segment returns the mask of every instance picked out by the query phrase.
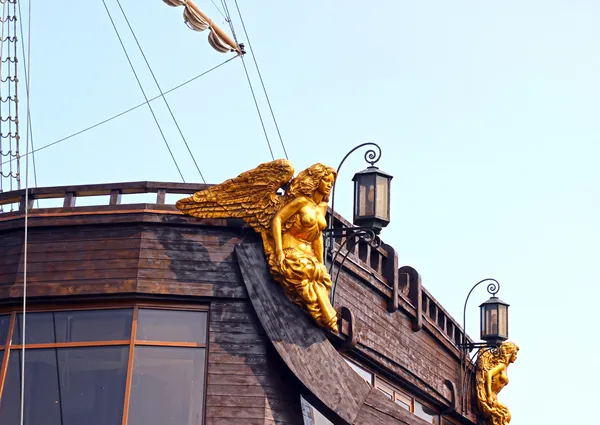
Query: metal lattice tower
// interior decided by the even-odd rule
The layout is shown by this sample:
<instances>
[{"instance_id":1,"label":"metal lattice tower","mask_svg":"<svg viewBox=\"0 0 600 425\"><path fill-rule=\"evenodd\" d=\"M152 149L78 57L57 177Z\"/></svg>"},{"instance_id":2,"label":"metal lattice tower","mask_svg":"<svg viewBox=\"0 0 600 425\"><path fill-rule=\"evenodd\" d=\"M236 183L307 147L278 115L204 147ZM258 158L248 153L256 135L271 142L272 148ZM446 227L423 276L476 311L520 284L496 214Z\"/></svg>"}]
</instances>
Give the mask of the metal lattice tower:
<instances>
[{"instance_id":1,"label":"metal lattice tower","mask_svg":"<svg viewBox=\"0 0 600 425\"><path fill-rule=\"evenodd\" d=\"M0 192L20 189L21 185L19 142L18 95L18 80L17 73L18 69L17 50L17 0L0 0L2 11L2 17L0 23Z\"/></svg>"}]
</instances>

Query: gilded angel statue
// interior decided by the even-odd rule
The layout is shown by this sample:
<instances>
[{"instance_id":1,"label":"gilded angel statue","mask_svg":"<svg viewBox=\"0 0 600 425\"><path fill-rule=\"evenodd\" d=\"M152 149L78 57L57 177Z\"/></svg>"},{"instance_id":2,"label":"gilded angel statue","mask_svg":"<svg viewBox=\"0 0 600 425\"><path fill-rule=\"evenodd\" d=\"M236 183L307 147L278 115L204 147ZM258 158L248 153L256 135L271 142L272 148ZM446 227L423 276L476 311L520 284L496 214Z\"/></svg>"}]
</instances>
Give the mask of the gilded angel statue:
<instances>
[{"instance_id":1,"label":"gilded angel statue","mask_svg":"<svg viewBox=\"0 0 600 425\"><path fill-rule=\"evenodd\" d=\"M503 404L498 401L498 393L508 384L507 367L516 360L519 347L515 344L511 342L504 342L497 348L484 351L479 357L476 364L476 390L478 406L485 424L490 425L507 425L511 419L511 414L508 408Z\"/></svg>"},{"instance_id":2,"label":"gilded angel statue","mask_svg":"<svg viewBox=\"0 0 600 425\"><path fill-rule=\"evenodd\" d=\"M329 196L337 174L333 168L318 163L301 172L293 179L294 168L288 160L280 159L263 164L234 178L178 201L175 206L185 214L201 218L241 218L261 234L272 277L283 285L286 293L291 300L310 314L317 324L326 329L337 331L337 313L328 299L332 283L323 259L323 241L322 232L326 225L326 215ZM277 191L289 183L284 194L280 195Z\"/></svg>"}]
</instances>

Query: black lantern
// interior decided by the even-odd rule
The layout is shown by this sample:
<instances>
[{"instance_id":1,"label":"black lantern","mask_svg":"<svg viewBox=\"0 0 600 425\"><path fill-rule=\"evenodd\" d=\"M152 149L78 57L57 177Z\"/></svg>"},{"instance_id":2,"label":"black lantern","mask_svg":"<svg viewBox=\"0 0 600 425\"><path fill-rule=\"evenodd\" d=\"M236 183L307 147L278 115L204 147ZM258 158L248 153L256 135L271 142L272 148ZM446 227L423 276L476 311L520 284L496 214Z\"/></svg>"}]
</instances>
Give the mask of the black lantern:
<instances>
[{"instance_id":1,"label":"black lantern","mask_svg":"<svg viewBox=\"0 0 600 425\"><path fill-rule=\"evenodd\" d=\"M487 342L491 345L498 345L508 339L508 304L498 298L494 294L491 298L480 305L481 321L481 339Z\"/></svg>"},{"instance_id":2,"label":"black lantern","mask_svg":"<svg viewBox=\"0 0 600 425\"><path fill-rule=\"evenodd\" d=\"M353 178L355 188L354 211L354 225L362 227L370 227L377 233L390 222L390 183L393 177L374 166L369 166L368 168L355 174Z\"/></svg>"}]
</instances>

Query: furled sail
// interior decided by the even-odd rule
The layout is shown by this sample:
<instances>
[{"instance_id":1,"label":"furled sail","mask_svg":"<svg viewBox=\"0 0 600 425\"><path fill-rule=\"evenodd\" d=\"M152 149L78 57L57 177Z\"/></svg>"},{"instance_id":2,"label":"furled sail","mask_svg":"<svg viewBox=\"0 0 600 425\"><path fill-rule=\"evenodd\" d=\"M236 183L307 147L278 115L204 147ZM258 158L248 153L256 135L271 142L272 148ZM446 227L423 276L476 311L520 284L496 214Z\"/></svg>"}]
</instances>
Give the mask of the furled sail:
<instances>
[{"instance_id":1,"label":"furled sail","mask_svg":"<svg viewBox=\"0 0 600 425\"><path fill-rule=\"evenodd\" d=\"M210 33L208 39L210 45L216 50L221 53L226 53L233 50L239 54L243 54L242 49L206 15L190 0L163 0L163 2L172 7L184 6L184 10L183 14L185 23L190 29L201 32L209 29Z\"/></svg>"}]
</instances>

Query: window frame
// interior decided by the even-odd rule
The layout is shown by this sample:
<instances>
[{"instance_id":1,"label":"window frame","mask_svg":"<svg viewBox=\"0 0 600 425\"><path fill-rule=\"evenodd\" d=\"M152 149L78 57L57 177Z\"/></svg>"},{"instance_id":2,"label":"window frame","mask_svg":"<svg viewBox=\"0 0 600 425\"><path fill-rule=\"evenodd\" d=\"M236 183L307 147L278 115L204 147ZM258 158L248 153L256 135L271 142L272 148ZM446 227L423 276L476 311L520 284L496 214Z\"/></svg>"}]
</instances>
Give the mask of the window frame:
<instances>
[{"instance_id":1,"label":"window frame","mask_svg":"<svg viewBox=\"0 0 600 425\"><path fill-rule=\"evenodd\" d=\"M401 389L397 386L384 379L378 375L374 373L374 387L385 395L391 391L393 393L390 400L395 403L397 399L410 406L408 410L411 414L415 415L415 403L419 403L419 404L437 412L436 414L431 416L437 417L438 423L441 423L443 416L440 411L440 409L433 406L429 403L423 401L409 394Z\"/></svg>"},{"instance_id":2,"label":"window frame","mask_svg":"<svg viewBox=\"0 0 600 425\"><path fill-rule=\"evenodd\" d=\"M127 425L129 417L129 408L133 375L133 366L136 346L174 347L187 348L199 348L205 350L203 407L202 412L202 424L206 424L206 402L207 398L210 318L210 304L173 303L140 301L117 301L113 302L94 302L74 305L64 304L43 304L28 306L25 313L35 313L101 310L132 309L132 320L130 338L125 340L83 341L75 342L24 344L12 344L17 315L23 312L21 306L13 306L0 308L0 315L11 315L6 342L0 349L1 362L0 373L0 401L3 393L11 350L23 350L57 348L114 346L125 346L129 347L122 419L121 425ZM144 309L198 312L206 312L207 316L206 325L206 343L136 340L139 308Z\"/></svg>"}]
</instances>

